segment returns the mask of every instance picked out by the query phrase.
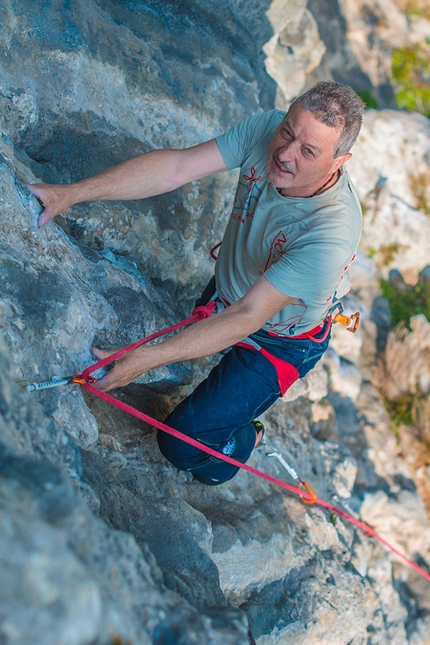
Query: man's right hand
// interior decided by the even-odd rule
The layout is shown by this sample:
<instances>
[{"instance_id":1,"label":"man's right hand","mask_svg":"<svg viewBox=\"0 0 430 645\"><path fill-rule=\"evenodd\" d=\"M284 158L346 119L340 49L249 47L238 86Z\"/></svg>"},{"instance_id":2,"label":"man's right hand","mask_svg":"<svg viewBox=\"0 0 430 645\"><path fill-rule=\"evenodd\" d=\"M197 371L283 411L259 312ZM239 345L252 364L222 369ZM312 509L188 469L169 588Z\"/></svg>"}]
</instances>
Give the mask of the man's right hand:
<instances>
[{"instance_id":1,"label":"man's right hand","mask_svg":"<svg viewBox=\"0 0 430 645\"><path fill-rule=\"evenodd\" d=\"M72 196L72 186L68 184L26 184L27 187L38 200L44 208L44 209L38 220L38 226L43 227L53 218L57 215L66 211L74 202Z\"/></svg>"}]
</instances>

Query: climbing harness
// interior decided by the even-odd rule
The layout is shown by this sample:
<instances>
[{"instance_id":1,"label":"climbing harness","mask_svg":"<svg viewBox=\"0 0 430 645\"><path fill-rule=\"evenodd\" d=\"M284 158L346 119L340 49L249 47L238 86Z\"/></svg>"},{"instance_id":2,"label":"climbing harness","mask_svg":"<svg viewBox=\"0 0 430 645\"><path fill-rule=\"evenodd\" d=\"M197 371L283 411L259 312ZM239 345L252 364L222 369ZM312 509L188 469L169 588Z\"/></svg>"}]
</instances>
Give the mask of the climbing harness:
<instances>
[{"instance_id":1,"label":"climbing harness","mask_svg":"<svg viewBox=\"0 0 430 645\"><path fill-rule=\"evenodd\" d=\"M366 536L371 536L383 544L422 576L430 583L430 574L402 553L382 537L369 525L338 507L317 497L310 487L301 481L294 469L288 465L280 453L271 453L269 455L277 458L300 486L294 486L272 476L213 449L201 442L196 440L94 387L96 380L91 374L116 360L127 353L159 337L172 332L191 323L200 321L212 315L217 307L217 303L212 300L206 305L195 308L190 317L170 327L165 328L146 337L124 348L88 367L79 375L57 379L38 384L25 382L20 383L30 391L71 383L78 383L86 390L95 396L162 431L214 457L253 474L269 482L285 489L297 495L307 503L316 504L330 512L330 521L334 524L334 516L340 516L362 530Z\"/></svg>"}]
</instances>

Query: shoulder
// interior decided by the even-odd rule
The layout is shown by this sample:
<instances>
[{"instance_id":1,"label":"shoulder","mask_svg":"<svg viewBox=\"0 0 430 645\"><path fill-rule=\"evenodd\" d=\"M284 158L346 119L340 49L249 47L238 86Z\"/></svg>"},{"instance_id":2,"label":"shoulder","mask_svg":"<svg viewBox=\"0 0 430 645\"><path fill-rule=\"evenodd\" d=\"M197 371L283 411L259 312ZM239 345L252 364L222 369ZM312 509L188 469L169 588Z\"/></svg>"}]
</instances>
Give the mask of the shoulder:
<instances>
[{"instance_id":1,"label":"shoulder","mask_svg":"<svg viewBox=\"0 0 430 645\"><path fill-rule=\"evenodd\" d=\"M270 110L272 111L257 113L242 121L237 123L231 127L223 134L217 137L217 141L221 139L233 139L238 137L259 139L267 134L272 134L276 129L285 116L285 112L278 110Z\"/></svg>"},{"instance_id":2,"label":"shoulder","mask_svg":"<svg viewBox=\"0 0 430 645\"><path fill-rule=\"evenodd\" d=\"M251 123L256 127L267 128L271 128L276 129L281 121L285 118L287 112L275 109L274 109L267 112L258 113L254 115L247 120Z\"/></svg>"},{"instance_id":3,"label":"shoulder","mask_svg":"<svg viewBox=\"0 0 430 645\"><path fill-rule=\"evenodd\" d=\"M265 112L258 112L247 118L243 120L232 125L229 129L240 127L250 126L257 127L274 127L276 128L286 115L286 112L280 110L275 109Z\"/></svg>"},{"instance_id":4,"label":"shoulder","mask_svg":"<svg viewBox=\"0 0 430 645\"><path fill-rule=\"evenodd\" d=\"M270 110L272 111L258 113L238 123L230 128L223 134L217 137L216 141L227 167L232 168L240 166L246 154L257 146L267 147L268 142L271 138L276 129L285 116L285 112L278 110Z\"/></svg>"}]
</instances>

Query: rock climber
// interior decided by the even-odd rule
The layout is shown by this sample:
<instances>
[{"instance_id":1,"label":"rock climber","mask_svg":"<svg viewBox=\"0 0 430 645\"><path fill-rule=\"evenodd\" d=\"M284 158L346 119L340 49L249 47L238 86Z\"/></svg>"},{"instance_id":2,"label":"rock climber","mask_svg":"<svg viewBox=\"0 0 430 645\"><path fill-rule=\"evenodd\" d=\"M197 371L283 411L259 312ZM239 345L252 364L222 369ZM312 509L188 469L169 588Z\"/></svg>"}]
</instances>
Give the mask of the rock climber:
<instances>
[{"instance_id":1,"label":"rock climber","mask_svg":"<svg viewBox=\"0 0 430 645\"><path fill-rule=\"evenodd\" d=\"M217 259L215 273L198 304L215 299L224 309L156 345L145 345L120 358L97 385L103 392L125 386L146 371L168 364L209 355L230 348L207 377L169 416L165 423L219 451L245 463L263 433L257 419L299 378L303 378L326 351L330 336L330 310L345 291L347 271L356 254L361 232L361 207L345 166L360 130L364 105L351 87L333 82L320 82L293 101L287 113L276 109L250 117L216 138L190 148L154 150L128 160L82 181L66 185L38 184L28 186L44 207L38 223L41 227L76 203L99 200L134 200L165 193L190 182L228 169L241 168L234 204ZM197 480L213 486L230 480L239 469L160 431L157 438L162 454L179 469L191 471ZM93 349L100 360L114 352Z\"/></svg>"}]
</instances>

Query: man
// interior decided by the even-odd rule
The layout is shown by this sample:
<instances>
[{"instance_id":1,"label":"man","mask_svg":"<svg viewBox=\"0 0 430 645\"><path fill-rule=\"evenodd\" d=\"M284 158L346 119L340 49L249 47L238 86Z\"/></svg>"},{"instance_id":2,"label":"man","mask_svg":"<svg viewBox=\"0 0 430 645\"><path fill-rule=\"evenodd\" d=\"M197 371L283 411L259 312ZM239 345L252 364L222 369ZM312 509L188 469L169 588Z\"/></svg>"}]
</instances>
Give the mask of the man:
<instances>
[{"instance_id":1,"label":"man","mask_svg":"<svg viewBox=\"0 0 430 645\"><path fill-rule=\"evenodd\" d=\"M35 185L29 187L45 208L40 219L40 226L72 205L83 201L137 199L167 192L194 180L238 166L241 170L234 206L217 261L215 283L207 288L201 302L207 302L216 288L216 297L225 307L221 312L194 325L161 343L142 347L122 357L97 385L105 391L124 386L146 371L167 364L212 354L232 346L205 381L173 411L165 423L242 462L248 459L257 441L255 419L274 403L298 377L302 377L315 365L327 347L330 334L329 312L340 291L339 286L355 256L361 232L361 212L358 199L343 165L351 156L349 151L358 136L362 121L363 103L349 86L322 81L293 102L287 114L276 110L258 114L232 128L216 139L184 150L160 150L146 153L77 183L68 185ZM237 472L236 468L160 431L158 440L161 451L178 468L193 472L194 477L207 484L216 485L231 479ZM94 349L95 356L102 358L112 353Z\"/></svg>"}]
</instances>

